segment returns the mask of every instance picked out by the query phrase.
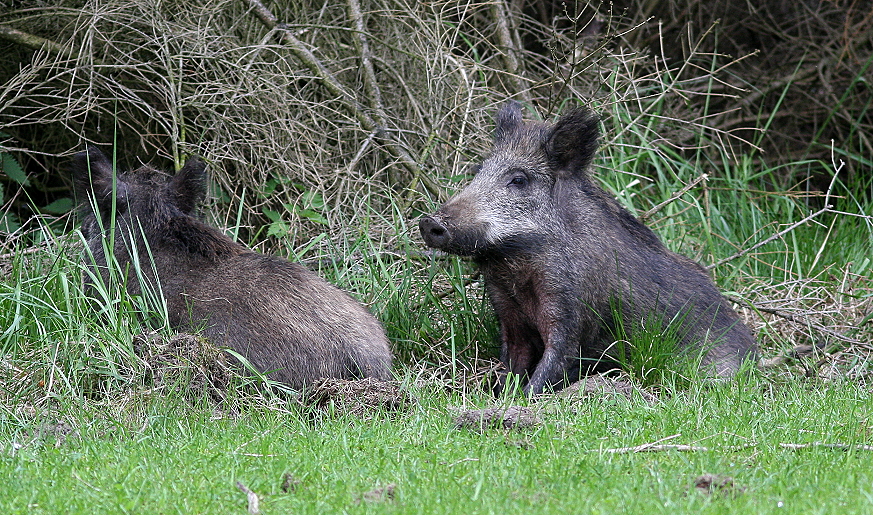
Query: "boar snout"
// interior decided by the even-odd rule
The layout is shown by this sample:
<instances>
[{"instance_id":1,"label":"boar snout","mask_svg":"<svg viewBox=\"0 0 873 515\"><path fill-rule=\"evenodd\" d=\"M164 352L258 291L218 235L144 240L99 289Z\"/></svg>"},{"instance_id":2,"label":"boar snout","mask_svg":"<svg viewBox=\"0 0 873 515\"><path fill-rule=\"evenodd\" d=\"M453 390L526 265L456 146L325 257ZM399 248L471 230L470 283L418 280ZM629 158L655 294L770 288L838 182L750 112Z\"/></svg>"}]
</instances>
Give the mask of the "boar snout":
<instances>
[{"instance_id":1,"label":"boar snout","mask_svg":"<svg viewBox=\"0 0 873 515\"><path fill-rule=\"evenodd\" d=\"M426 244L430 247L440 249L444 249L449 243L451 239L451 235L448 228L437 218L430 216L426 216L420 220L419 226L421 234Z\"/></svg>"}]
</instances>

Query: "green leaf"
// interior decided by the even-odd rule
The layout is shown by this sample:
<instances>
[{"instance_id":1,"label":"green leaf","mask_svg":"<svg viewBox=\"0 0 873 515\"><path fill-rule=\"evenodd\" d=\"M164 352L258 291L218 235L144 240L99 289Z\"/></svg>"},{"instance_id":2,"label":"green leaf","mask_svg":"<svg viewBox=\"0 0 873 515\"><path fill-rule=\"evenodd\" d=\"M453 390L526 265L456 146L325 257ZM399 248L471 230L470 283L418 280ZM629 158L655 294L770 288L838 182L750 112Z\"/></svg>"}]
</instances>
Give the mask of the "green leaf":
<instances>
[{"instance_id":1,"label":"green leaf","mask_svg":"<svg viewBox=\"0 0 873 515\"><path fill-rule=\"evenodd\" d=\"M323 209L325 206L325 202L322 195L315 191L309 191L303 194L303 202L305 206L310 207L314 209Z\"/></svg>"},{"instance_id":2,"label":"green leaf","mask_svg":"<svg viewBox=\"0 0 873 515\"><path fill-rule=\"evenodd\" d=\"M28 187L30 184L27 176L15 158L10 154L6 152L0 152L0 164L4 173L17 183Z\"/></svg>"},{"instance_id":3,"label":"green leaf","mask_svg":"<svg viewBox=\"0 0 873 515\"><path fill-rule=\"evenodd\" d=\"M266 181L262 189L259 193L260 198L266 198L270 196L275 190L279 182L272 178L271 178Z\"/></svg>"},{"instance_id":4,"label":"green leaf","mask_svg":"<svg viewBox=\"0 0 873 515\"><path fill-rule=\"evenodd\" d=\"M11 233L19 229L20 225L15 214L9 212L0 214L0 233Z\"/></svg>"},{"instance_id":5,"label":"green leaf","mask_svg":"<svg viewBox=\"0 0 873 515\"><path fill-rule=\"evenodd\" d=\"M289 233L290 229L286 223L282 221L278 221L270 224L267 232L267 236L283 236Z\"/></svg>"},{"instance_id":6,"label":"green leaf","mask_svg":"<svg viewBox=\"0 0 873 515\"><path fill-rule=\"evenodd\" d=\"M310 209L304 209L302 210L297 210L297 214L302 218L318 223L325 225L328 225L328 220L322 214L317 212Z\"/></svg>"},{"instance_id":7,"label":"green leaf","mask_svg":"<svg viewBox=\"0 0 873 515\"><path fill-rule=\"evenodd\" d=\"M281 214L276 211L265 208L262 209L263 214L273 222L277 223L281 221Z\"/></svg>"},{"instance_id":8,"label":"green leaf","mask_svg":"<svg viewBox=\"0 0 873 515\"><path fill-rule=\"evenodd\" d=\"M56 200L48 205L42 208L42 212L46 213L59 215L67 213L73 208L73 203L72 199L68 197L64 197Z\"/></svg>"}]
</instances>

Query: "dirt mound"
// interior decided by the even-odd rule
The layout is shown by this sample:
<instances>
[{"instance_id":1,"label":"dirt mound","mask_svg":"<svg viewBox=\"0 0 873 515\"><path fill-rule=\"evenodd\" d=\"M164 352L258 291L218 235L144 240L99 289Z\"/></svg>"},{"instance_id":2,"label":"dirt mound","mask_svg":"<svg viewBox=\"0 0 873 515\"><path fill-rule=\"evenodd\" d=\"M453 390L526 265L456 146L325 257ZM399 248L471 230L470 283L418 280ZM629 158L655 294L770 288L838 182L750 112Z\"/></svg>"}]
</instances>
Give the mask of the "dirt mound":
<instances>
[{"instance_id":1,"label":"dirt mound","mask_svg":"<svg viewBox=\"0 0 873 515\"><path fill-rule=\"evenodd\" d=\"M367 378L359 380L347 380L331 378L324 378L311 387L304 391L300 399L301 404L327 411L332 409L336 413L341 414L348 413L363 418L369 418L376 412L381 411L392 414L402 413L417 403L416 398L397 381L383 381L372 378Z\"/></svg>"},{"instance_id":2,"label":"dirt mound","mask_svg":"<svg viewBox=\"0 0 873 515\"><path fill-rule=\"evenodd\" d=\"M483 409L471 410L455 409L459 413L452 419L456 428L466 428L481 431L488 429L520 429L539 425L541 421L537 409L530 407L510 405L511 406L501 406Z\"/></svg>"},{"instance_id":3,"label":"dirt mound","mask_svg":"<svg viewBox=\"0 0 873 515\"><path fill-rule=\"evenodd\" d=\"M206 396L214 401L220 401L225 399L231 379L236 372L231 357L202 337L185 333L180 333L168 338L156 332L139 334L134 340L134 351L147 365L153 389L184 389L186 397L194 399Z\"/></svg>"}]
</instances>

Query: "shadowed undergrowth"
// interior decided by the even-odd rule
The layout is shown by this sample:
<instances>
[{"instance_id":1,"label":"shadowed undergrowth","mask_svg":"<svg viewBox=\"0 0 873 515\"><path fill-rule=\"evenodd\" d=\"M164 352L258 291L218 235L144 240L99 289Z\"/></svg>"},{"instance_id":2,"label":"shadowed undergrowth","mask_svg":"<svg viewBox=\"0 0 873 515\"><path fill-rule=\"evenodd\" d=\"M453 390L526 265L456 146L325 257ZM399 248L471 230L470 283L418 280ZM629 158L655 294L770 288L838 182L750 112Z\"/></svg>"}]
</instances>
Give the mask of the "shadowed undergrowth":
<instances>
[{"instance_id":1,"label":"shadowed undergrowth","mask_svg":"<svg viewBox=\"0 0 873 515\"><path fill-rule=\"evenodd\" d=\"M106 292L97 308L81 295L78 238L69 236L72 217L42 193L67 194L66 157L88 141L113 145L124 169L145 160L160 168L178 167L188 155L202 155L214 177L206 217L236 239L259 250L294 258L360 298L386 326L402 373L463 388L484 386L494 366L496 326L472 263L423 250L416 220L465 184L489 143L495 108L508 97L522 100L527 118L550 118L581 102L601 112L604 137L595 165L598 180L674 250L708 265L719 286L735 300L746 321L757 331L765 355L783 364L773 373L867 377L871 336L871 178L856 172L870 167L852 138L834 143L826 160L816 151L805 158L770 164L755 147L789 113L767 96L771 111L733 119L733 107L754 92L732 73L741 63L719 52L720 30L685 35L682 50L647 32L652 27L601 7L600 22L562 12L552 25L529 12L509 14L505 3L393 2L266 6L251 1L205 0L197 4L140 0L126 3L98 2L71 11L61 5L3 12L0 23L52 39L57 45L13 43L17 66L3 69L0 109L1 155L9 180L3 182L0 301L5 396L37 399L147 388L147 368L134 351L134 339L146 329L137 315L145 309L142 300ZM842 118L849 103L834 103L833 118Z\"/></svg>"}]
</instances>

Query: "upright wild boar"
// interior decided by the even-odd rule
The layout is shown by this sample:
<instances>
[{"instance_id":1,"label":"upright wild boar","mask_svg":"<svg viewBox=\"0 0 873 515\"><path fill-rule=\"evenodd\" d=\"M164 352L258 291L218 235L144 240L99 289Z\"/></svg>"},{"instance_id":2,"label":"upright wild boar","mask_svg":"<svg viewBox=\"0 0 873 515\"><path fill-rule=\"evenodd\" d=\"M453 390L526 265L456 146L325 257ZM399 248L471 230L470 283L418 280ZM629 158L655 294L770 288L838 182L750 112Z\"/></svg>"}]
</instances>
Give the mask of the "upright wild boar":
<instances>
[{"instance_id":1,"label":"upright wild boar","mask_svg":"<svg viewBox=\"0 0 873 515\"><path fill-rule=\"evenodd\" d=\"M127 276L127 291L138 295L143 289L130 265L138 258L144 279L155 292L158 279L173 329L202 330L202 334L215 344L233 349L270 377L298 389L321 378L390 378L391 352L382 326L362 305L299 264L253 252L195 217L197 204L205 198L205 164L192 158L175 176L145 166L131 172L116 175L108 158L94 146L74 157L73 170L75 190L81 204L82 230L105 283L109 279L104 245L108 245L113 208L115 212L114 257Z\"/></svg>"},{"instance_id":2,"label":"upright wild boar","mask_svg":"<svg viewBox=\"0 0 873 515\"><path fill-rule=\"evenodd\" d=\"M507 370L524 380L523 392L533 396L548 387L559 388L596 367L609 353L616 338L616 313L621 313L621 326L630 333L646 321L680 324L681 344L687 349L699 349L706 353L704 362L717 376L733 376L744 359L755 353L755 340L699 264L666 249L657 236L596 184L589 171L599 136L597 116L585 108L572 111L554 124L523 122L520 105L512 102L497 113L494 149L481 165L471 183L435 213L420 220L420 232L428 246L471 258L481 267L487 291L501 326L501 359Z\"/></svg>"}]
</instances>

